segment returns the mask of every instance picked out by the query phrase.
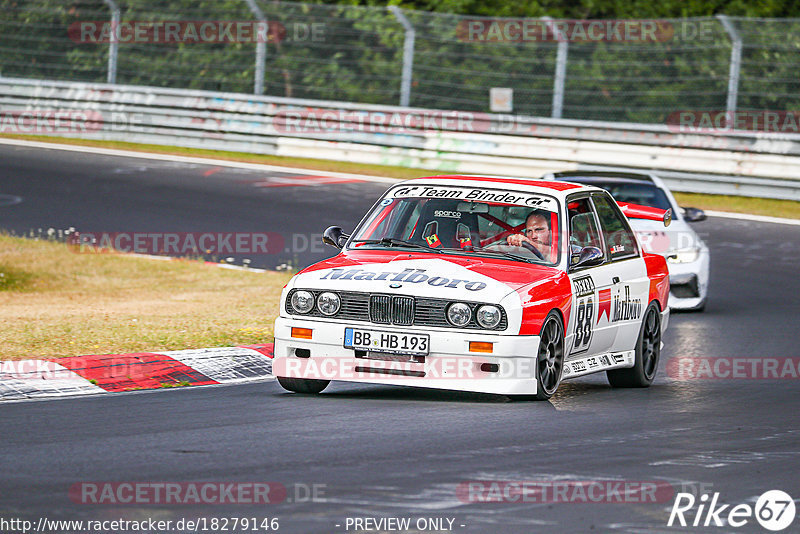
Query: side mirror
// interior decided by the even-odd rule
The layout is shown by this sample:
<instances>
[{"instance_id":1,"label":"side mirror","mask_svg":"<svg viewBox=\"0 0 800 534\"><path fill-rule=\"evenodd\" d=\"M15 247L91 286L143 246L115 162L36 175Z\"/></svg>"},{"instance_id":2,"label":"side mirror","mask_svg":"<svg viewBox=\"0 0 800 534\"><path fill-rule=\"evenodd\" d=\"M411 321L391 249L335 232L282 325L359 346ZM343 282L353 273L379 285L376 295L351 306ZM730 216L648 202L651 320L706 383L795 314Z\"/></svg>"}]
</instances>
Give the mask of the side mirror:
<instances>
[{"instance_id":1,"label":"side mirror","mask_svg":"<svg viewBox=\"0 0 800 534\"><path fill-rule=\"evenodd\" d=\"M341 227L335 226L330 226L323 233L322 239L325 244L341 249L344 245L350 236L348 234L344 234Z\"/></svg>"},{"instance_id":2,"label":"side mirror","mask_svg":"<svg viewBox=\"0 0 800 534\"><path fill-rule=\"evenodd\" d=\"M707 219L705 212L701 209L690 207L681 208L684 210L683 215L684 219L688 222L696 222L703 221Z\"/></svg>"},{"instance_id":3,"label":"side mirror","mask_svg":"<svg viewBox=\"0 0 800 534\"><path fill-rule=\"evenodd\" d=\"M570 267L574 268L579 267L585 267L598 265L602 264L605 258L603 252L597 247L588 246L581 249L579 254L574 254L571 256Z\"/></svg>"}]
</instances>

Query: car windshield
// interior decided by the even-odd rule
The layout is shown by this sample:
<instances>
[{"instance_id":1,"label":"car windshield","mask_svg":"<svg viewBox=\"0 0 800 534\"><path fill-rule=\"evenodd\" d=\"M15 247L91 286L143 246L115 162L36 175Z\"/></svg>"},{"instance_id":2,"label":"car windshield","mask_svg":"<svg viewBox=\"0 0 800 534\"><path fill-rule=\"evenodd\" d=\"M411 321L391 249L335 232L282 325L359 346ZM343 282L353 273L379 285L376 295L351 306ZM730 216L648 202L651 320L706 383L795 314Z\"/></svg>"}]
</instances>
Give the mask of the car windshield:
<instances>
[{"instance_id":1,"label":"car windshield","mask_svg":"<svg viewBox=\"0 0 800 534\"><path fill-rule=\"evenodd\" d=\"M354 234L349 245L350 249L371 248L406 248L435 253L455 252L460 254L502 257L516 261L541 263L553 265L559 262L558 202L551 196L494 189L444 186L401 186L390 190L366 217Z\"/></svg>"},{"instance_id":2,"label":"car windshield","mask_svg":"<svg viewBox=\"0 0 800 534\"><path fill-rule=\"evenodd\" d=\"M668 199L663 190L651 183L607 182L592 180L590 184L608 190L615 200L619 202L638 204L645 206L666 210L672 208Z\"/></svg>"}]
</instances>

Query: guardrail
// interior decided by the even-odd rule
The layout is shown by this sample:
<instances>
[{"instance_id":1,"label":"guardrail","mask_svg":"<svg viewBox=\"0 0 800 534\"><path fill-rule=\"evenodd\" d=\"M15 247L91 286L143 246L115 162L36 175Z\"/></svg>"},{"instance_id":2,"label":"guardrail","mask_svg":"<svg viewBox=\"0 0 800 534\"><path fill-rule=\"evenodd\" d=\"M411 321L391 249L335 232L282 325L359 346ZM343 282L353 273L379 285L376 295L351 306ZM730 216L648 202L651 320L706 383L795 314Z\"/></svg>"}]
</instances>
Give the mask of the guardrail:
<instances>
[{"instance_id":1,"label":"guardrail","mask_svg":"<svg viewBox=\"0 0 800 534\"><path fill-rule=\"evenodd\" d=\"M739 132L680 133L665 125L595 122L467 112L409 108L148 87L0 78L0 133L28 133L267 154L403 166L447 172L500 174L537 177L547 172L596 169L654 170L676 191L699 192L800 200L800 135Z\"/></svg>"}]
</instances>

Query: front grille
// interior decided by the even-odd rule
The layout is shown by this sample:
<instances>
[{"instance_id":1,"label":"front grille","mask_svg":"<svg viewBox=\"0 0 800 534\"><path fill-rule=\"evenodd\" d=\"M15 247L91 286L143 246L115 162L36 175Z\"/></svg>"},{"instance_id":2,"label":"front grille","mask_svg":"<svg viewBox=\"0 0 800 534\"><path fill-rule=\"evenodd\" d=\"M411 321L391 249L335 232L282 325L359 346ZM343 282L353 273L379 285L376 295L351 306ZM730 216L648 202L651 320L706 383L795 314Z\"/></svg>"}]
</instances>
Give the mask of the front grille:
<instances>
[{"instance_id":1,"label":"front grille","mask_svg":"<svg viewBox=\"0 0 800 534\"><path fill-rule=\"evenodd\" d=\"M397 325L412 325L414 318L414 297L403 297L397 296L392 298L392 322Z\"/></svg>"},{"instance_id":2,"label":"front grille","mask_svg":"<svg viewBox=\"0 0 800 534\"><path fill-rule=\"evenodd\" d=\"M456 328L447 321L446 310L452 300L423 297L397 296L360 292L336 291L341 300L341 309L333 318L377 324L390 324L408 326L427 326L449 328ZM461 328L468 329L487 330L476 323L476 310L485 303L475 302L465 302L472 310L472 317L469 324ZM501 331L506 329L508 325L506 311L500 306L501 322L492 331ZM291 307L291 297L295 290L288 292L285 309L289 315L301 316ZM320 313L315 307L310 313L304 315L310 317L320 317L331 318ZM323 290L307 290L313 293L315 300Z\"/></svg>"},{"instance_id":3,"label":"front grille","mask_svg":"<svg viewBox=\"0 0 800 534\"><path fill-rule=\"evenodd\" d=\"M370 320L375 323L384 324L389 324L391 321L391 297L384 295L374 295L370 297L369 310Z\"/></svg>"}]
</instances>

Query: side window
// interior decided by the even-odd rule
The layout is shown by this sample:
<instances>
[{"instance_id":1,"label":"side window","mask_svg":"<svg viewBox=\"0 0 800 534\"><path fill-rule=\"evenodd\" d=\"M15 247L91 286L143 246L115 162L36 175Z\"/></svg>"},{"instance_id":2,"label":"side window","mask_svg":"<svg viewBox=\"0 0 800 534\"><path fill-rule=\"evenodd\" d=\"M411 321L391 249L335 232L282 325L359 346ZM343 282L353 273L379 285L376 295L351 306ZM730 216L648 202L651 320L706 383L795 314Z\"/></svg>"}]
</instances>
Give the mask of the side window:
<instances>
[{"instance_id":1,"label":"side window","mask_svg":"<svg viewBox=\"0 0 800 534\"><path fill-rule=\"evenodd\" d=\"M568 212L570 231L570 246L574 247L573 252L578 253L585 247L592 246L603 250L603 245L593 212L588 197L568 202Z\"/></svg>"},{"instance_id":2,"label":"side window","mask_svg":"<svg viewBox=\"0 0 800 534\"><path fill-rule=\"evenodd\" d=\"M592 200L595 206L603 233L605 237L606 253L613 260L627 258L637 255L636 242L633 233L624 217L618 208L612 204L612 200L605 194L592 194Z\"/></svg>"}]
</instances>

